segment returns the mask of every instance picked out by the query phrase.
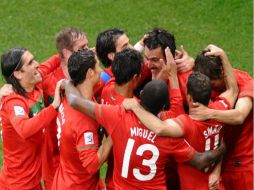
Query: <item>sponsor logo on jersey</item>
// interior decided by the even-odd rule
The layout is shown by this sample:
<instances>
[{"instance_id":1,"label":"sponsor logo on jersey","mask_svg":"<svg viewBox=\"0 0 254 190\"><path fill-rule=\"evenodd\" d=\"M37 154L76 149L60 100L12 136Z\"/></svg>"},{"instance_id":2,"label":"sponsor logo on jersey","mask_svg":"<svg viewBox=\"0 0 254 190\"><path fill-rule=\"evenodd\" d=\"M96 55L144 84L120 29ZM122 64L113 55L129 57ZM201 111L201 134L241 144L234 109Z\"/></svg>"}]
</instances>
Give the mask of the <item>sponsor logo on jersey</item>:
<instances>
[{"instance_id":1,"label":"sponsor logo on jersey","mask_svg":"<svg viewBox=\"0 0 254 190\"><path fill-rule=\"evenodd\" d=\"M19 106L14 106L14 111L16 116L25 116L25 111L23 107Z\"/></svg>"},{"instance_id":2,"label":"sponsor logo on jersey","mask_svg":"<svg viewBox=\"0 0 254 190\"><path fill-rule=\"evenodd\" d=\"M84 140L86 145L94 144L94 140L93 133L91 132L85 132L84 135Z\"/></svg>"}]
</instances>

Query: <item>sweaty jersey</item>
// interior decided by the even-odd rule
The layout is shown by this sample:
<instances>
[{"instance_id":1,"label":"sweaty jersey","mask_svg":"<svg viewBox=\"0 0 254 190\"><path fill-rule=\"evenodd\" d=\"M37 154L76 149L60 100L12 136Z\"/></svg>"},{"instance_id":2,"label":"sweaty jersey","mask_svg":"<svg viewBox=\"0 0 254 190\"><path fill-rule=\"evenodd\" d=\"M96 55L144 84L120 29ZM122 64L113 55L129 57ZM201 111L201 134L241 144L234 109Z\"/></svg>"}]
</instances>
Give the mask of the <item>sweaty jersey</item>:
<instances>
[{"instance_id":1,"label":"sweaty jersey","mask_svg":"<svg viewBox=\"0 0 254 190\"><path fill-rule=\"evenodd\" d=\"M61 126L60 151L60 165L56 171L52 187L52 190L69 190L76 189L74 190L92 189L97 190L102 189L99 174L99 163L98 159L97 152L99 145L98 137L97 133L98 129L98 125L97 122L80 112L71 108L65 97L62 103L59 108L58 118Z\"/></svg>"},{"instance_id":2,"label":"sweaty jersey","mask_svg":"<svg viewBox=\"0 0 254 190\"><path fill-rule=\"evenodd\" d=\"M182 129L184 133L184 137L190 144L192 146L199 152L203 152L212 150L216 149L219 145L223 135L223 125L217 121L209 120L203 122L192 120L189 115L181 115L174 119L173 119ZM208 190L208 178L212 168L206 168L204 172L203 172L185 164L179 164L178 167L179 176L180 176L181 189L191 189ZM226 99L222 98L218 98L218 100L208 106L213 109L225 110L230 109L230 105Z\"/></svg>"},{"instance_id":3,"label":"sweaty jersey","mask_svg":"<svg viewBox=\"0 0 254 190\"><path fill-rule=\"evenodd\" d=\"M111 137L113 142L114 160L114 171L113 178L115 185L115 189L156 189L166 190L165 167L169 155L172 155L179 162L185 162L191 160L194 155L194 149L182 139L177 139L158 137L151 131L141 124L134 113L125 111L123 107L118 106L102 105L97 104L95 109L96 119L100 124L104 126Z\"/></svg>"},{"instance_id":4,"label":"sweaty jersey","mask_svg":"<svg viewBox=\"0 0 254 190\"><path fill-rule=\"evenodd\" d=\"M42 129L47 126L50 126L56 120L57 111L51 106L44 108L42 89L36 87L32 92L28 93L28 99L18 94L14 93L8 96L3 99L1 112L3 136L3 164L0 176L0 185L1 189L33 189L40 184L41 176L41 153L43 137L43 133Z\"/></svg>"}]
</instances>

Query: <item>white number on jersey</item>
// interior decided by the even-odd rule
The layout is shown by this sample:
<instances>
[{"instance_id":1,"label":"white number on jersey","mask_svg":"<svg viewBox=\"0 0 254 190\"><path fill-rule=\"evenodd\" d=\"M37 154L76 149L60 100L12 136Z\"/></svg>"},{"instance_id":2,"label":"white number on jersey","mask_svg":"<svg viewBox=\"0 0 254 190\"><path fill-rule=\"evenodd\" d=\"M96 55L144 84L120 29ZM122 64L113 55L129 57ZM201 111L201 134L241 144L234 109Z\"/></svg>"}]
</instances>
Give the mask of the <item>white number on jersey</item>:
<instances>
[{"instance_id":1,"label":"white number on jersey","mask_svg":"<svg viewBox=\"0 0 254 190\"><path fill-rule=\"evenodd\" d=\"M142 165L147 166L150 168L150 171L148 175L141 174L140 169L136 168L133 168L133 174L137 180L144 181L152 180L155 175L157 170L156 162L159 156L159 152L158 148L154 145L150 144L144 144L139 146L136 152L136 155L141 156L142 156L145 151L150 151L152 152L152 156L151 159L143 159L142 164ZM133 149L135 142L135 140L130 138L129 137L125 151L123 160L122 173L121 172L122 177L127 178L128 176L130 159Z\"/></svg>"}]
</instances>

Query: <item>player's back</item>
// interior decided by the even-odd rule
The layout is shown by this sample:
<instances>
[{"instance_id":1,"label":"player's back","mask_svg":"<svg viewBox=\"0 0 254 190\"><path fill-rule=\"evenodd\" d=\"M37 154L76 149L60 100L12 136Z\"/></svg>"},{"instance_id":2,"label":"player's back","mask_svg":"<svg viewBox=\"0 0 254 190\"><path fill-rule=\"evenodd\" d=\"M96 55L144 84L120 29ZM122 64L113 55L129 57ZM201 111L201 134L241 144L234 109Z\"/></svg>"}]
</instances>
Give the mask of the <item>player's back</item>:
<instances>
[{"instance_id":1,"label":"player's back","mask_svg":"<svg viewBox=\"0 0 254 190\"><path fill-rule=\"evenodd\" d=\"M98 130L98 125L95 121L84 114L76 110L72 109L65 98L59 108L59 112L58 117L61 128L60 149L60 164L57 170L55 175L52 189L60 189L64 190L71 189L98 189L99 183L99 172L97 168L92 171L85 167L82 158L82 149L88 149L84 146L79 145L89 140L93 143L98 145L98 136L96 135ZM91 134L89 139L86 138L87 134Z\"/></svg>"},{"instance_id":2,"label":"player's back","mask_svg":"<svg viewBox=\"0 0 254 190\"><path fill-rule=\"evenodd\" d=\"M165 167L169 155L173 155L177 161L182 162L189 161L194 153L193 149L182 139L174 139L159 137L157 136L151 131L142 125L137 118L132 112L126 112L123 107L106 106L102 106L102 110L98 112L98 107L97 110L97 119L109 132L112 138L113 142L114 159L115 163L114 168L114 180L116 189L162 189L166 189L165 172Z\"/></svg>"},{"instance_id":3,"label":"player's back","mask_svg":"<svg viewBox=\"0 0 254 190\"><path fill-rule=\"evenodd\" d=\"M185 114L178 117L174 119L183 129L185 134L184 136L185 138L195 150L199 152L203 152L212 150L216 149L219 145L223 135L223 127L221 123L214 121L210 120L201 122L199 121L192 120L189 116ZM188 165L184 164L179 164L178 169L180 177L181 185L181 189L189 189L191 186L191 189L208 189L208 179L209 175L214 167L214 166L207 168L203 171L198 170Z\"/></svg>"}]
</instances>

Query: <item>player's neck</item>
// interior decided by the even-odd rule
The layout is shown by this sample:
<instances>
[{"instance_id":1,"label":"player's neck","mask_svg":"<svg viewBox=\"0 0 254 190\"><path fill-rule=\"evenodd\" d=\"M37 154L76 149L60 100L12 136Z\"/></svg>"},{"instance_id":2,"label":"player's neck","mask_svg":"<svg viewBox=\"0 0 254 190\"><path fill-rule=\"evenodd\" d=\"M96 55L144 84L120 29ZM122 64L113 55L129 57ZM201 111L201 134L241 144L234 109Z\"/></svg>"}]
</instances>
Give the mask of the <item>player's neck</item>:
<instances>
[{"instance_id":1,"label":"player's neck","mask_svg":"<svg viewBox=\"0 0 254 190\"><path fill-rule=\"evenodd\" d=\"M122 85L121 86L116 84L115 87L115 91L119 94L128 98L132 98L133 96L133 89L130 84L131 83L127 83Z\"/></svg>"},{"instance_id":2,"label":"player's neck","mask_svg":"<svg viewBox=\"0 0 254 190\"><path fill-rule=\"evenodd\" d=\"M77 85L77 89L78 89L82 97L83 97L90 100L92 99L94 95L93 90L93 86L90 81L86 80L81 84Z\"/></svg>"}]
</instances>

